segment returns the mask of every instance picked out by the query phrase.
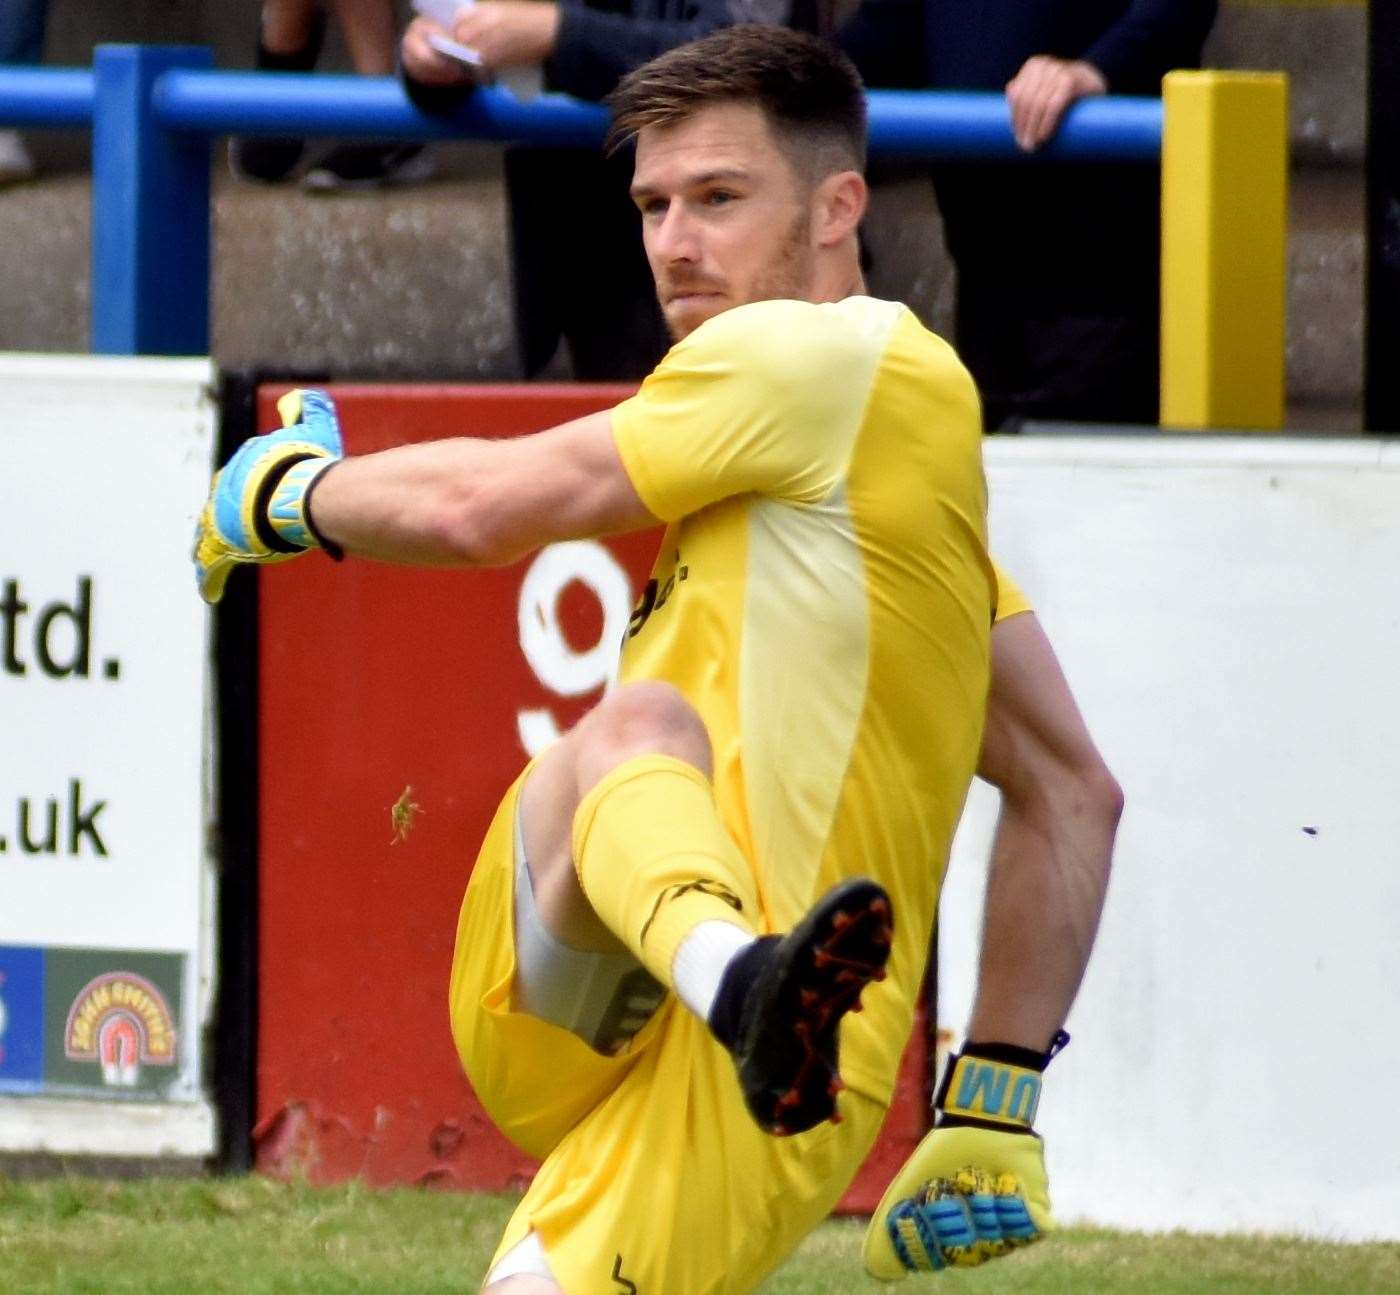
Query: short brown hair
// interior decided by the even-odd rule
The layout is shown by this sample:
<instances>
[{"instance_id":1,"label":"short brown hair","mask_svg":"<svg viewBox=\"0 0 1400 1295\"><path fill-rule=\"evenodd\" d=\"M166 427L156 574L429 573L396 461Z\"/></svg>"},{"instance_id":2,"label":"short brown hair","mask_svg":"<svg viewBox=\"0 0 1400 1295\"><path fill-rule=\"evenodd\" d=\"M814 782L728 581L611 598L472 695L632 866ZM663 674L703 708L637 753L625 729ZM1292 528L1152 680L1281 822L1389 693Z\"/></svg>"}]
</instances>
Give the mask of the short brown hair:
<instances>
[{"instance_id":1,"label":"short brown hair","mask_svg":"<svg viewBox=\"0 0 1400 1295\"><path fill-rule=\"evenodd\" d=\"M837 170L864 169L866 135L865 91L854 65L835 47L811 35L775 25L743 24L722 29L668 51L629 73L605 100L614 115L606 146L611 151L634 139L643 128L672 126L707 107L723 103L752 103L761 109L798 170L814 178Z\"/></svg>"}]
</instances>

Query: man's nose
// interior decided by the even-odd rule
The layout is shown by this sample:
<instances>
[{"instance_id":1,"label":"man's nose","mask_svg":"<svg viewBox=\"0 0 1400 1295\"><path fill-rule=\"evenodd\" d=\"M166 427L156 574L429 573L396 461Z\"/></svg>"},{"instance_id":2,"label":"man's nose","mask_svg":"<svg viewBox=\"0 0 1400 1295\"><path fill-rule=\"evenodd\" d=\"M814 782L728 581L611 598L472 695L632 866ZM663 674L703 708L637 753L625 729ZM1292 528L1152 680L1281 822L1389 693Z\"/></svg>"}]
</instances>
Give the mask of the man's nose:
<instances>
[{"instance_id":1,"label":"man's nose","mask_svg":"<svg viewBox=\"0 0 1400 1295\"><path fill-rule=\"evenodd\" d=\"M681 203L672 202L655 232L655 248L664 261L693 261L698 259L698 246L694 221Z\"/></svg>"}]
</instances>

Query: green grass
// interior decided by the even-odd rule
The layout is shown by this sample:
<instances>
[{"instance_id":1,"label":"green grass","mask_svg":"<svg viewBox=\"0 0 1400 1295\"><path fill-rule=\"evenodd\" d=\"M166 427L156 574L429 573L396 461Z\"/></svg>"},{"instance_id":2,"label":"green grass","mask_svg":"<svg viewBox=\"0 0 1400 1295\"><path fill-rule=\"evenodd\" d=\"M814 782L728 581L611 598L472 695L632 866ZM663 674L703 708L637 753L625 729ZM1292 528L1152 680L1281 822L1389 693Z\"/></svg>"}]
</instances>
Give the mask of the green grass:
<instances>
[{"instance_id":1,"label":"green grass","mask_svg":"<svg viewBox=\"0 0 1400 1295\"><path fill-rule=\"evenodd\" d=\"M0 1178L0 1291L3 1295L221 1292L326 1294L355 1292L433 1295L473 1291L513 1203L510 1198L406 1190L374 1191L358 1185L316 1190L252 1178L117 1183L77 1178L18 1183ZM977 1270L906 1283L897 1289L1016 1295L1209 1292L1224 1295L1362 1295L1400 1291L1400 1245L1345 1246L1261 1238L1151 1237L1073 1229L1018 1255ZM822 1227L763 1288L763 1295L849 1295L893 1289L862 1277L858 1261L860 1225L840 1220Z\"/></svg>"}]
</instances>

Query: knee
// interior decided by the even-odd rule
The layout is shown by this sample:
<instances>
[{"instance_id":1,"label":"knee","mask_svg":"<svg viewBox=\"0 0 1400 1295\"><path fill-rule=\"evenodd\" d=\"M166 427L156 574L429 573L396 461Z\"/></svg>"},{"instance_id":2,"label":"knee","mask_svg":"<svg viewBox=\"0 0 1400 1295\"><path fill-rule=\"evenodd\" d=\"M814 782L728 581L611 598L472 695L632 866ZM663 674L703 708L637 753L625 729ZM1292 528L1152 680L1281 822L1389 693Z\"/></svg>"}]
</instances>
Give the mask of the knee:
<instances>
[{"instance_id":1,"label":"knee","mask_svg":"<svg viewBox=\"0 0 1400 1295\"><path fill-rule=\"evenodd\" d=\"M653 754L672 756L697 766L708 778L712 773L712 755L708 733L698 713L673 685L649 680L621 686L601 702L578 727L580 779L585 787L597 782L613 768L637 756Z\"/></svg>"}]
</instances>

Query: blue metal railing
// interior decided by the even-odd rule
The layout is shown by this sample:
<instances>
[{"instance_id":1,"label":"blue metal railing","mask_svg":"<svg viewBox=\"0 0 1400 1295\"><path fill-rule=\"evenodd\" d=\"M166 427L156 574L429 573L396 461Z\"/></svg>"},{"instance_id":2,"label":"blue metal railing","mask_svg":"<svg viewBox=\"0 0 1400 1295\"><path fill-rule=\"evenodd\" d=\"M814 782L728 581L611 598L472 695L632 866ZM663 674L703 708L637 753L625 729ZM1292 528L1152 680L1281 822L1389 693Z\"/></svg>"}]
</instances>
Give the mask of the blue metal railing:
<instances>
[{"instance_id":1,"label":"blue metal railing","mask_svg":"<svg viewBox=\"0 0 1400 1295\"><path fill-rule=\"evenodd\" d=\"M599 146L606 129L607 116L603 107L556 94L543 95L525 104L506 91L492 87L479 90L449 119L427 117L412 106L395 78L328 74L281 74L217 71L174 71L164 74L156 84L153 107L156 120L168 129L209 134L261 134L421 139L470 138L587 148Z\"/></svg>"},{"instance_id":2,"label":"blue metal railing","mask_svg":"<svg viewBox=\"0 0 1400 1295\"><path fill-rule=\"evenodd\" d=\"M92 123L95 98L95 77L92 71L84 69L40 69L0 65L0 126L21 127L87 127Z\"/></svg>"},{"instance_id":3,"label":"blue metal railing","mask_svg":"<svg viewBox=\"0 0 1400 1295\"><path fill-rule=\"evenodd\" d=\"M502 88L481 88L452 116L432 119L415 110L394 78L215 71L208 49L170 46L100 46L92 70L0 68L0 126L93 128L91 348L96 352L120 354L205 354L209 346L210 139L223 134L329 135L422 139L471 138L573 147L596 147L607 129L602 107L551 93L524 104ZM1026 162L1013 137L1005 97L997 93L876 91L868 95L872 156ZM1038 159L1053 161L1157 161L1161 151L1162 105L1156 98L1107 97L1078 102Z\"/></svg>"},{"instance_id":4,"label":"blue metal railing","mask_svg":"<svg viewBox=\"0 0 1400 1295\"><path fill-rule=\"evenodd\" d=\"M1161 99L1120 96L1082 100L1070 109L1053 140L1031 158L1018 147L1012 134L1010 114L1004 94L985 92L937 91L877 91L869 93L870 150L873 155L1031 163L1035 161L1159 161L1163 120Z\"/></svg>"},{"instance_id":5,"label":"blue metal railing","mask_svg":"<svg viewBox=\"0 0 1400 1295\"><path fill-rule=\"evenodd\" d=\"M600 145L608 118L603 107L554 93L524 103L499 88L484 88L469 98L455 115L445 119L427 118L411 105L395 79L323 74L270 76L266 73L176 70L161 75L154 88L154 118L169 129L211 134L287 134L429 139L462 137L584 147ZM876 154L1011 160L1026 156L1015 145L1004 95L978 92L876 91L869 94L870 148ZM1118 97L1080 102L1043 156L1063 160L1157 160L1160 150L1162 115L1160 99Z\"/></svg>"}]
</instances>

